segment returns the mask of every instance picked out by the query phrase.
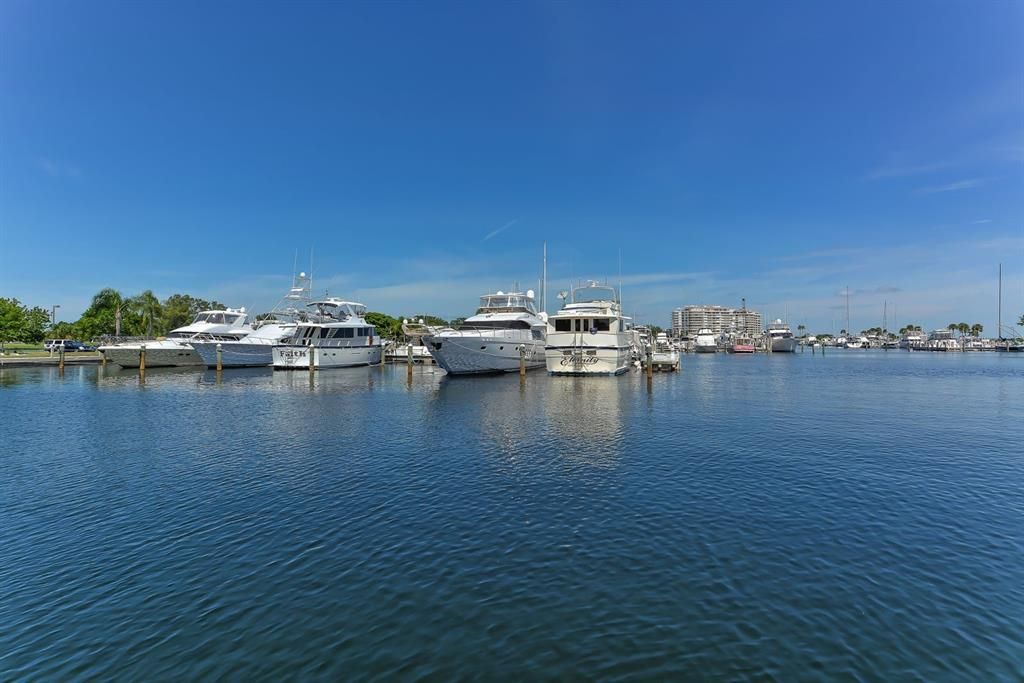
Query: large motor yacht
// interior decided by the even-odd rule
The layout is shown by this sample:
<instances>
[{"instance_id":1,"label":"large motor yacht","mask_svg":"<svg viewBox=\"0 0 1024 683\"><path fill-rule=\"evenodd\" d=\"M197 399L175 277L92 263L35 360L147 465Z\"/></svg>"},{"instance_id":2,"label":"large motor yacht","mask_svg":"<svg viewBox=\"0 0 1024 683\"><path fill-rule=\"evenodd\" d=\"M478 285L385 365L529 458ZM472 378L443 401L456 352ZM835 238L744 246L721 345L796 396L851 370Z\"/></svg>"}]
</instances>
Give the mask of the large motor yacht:
<instances>
[{"instance_id":1,"label":"large motor yacht","mask_svg":"<svg viewBox=\"0 0 1024 683\"><path fill-rule=\"evenodd\" d=\"M438 364L451 375L513 372L519 370L521 358L527 369L545 366L545 345L547 337L546 314L536 311L533 289L524 293L518 292L505 293L500 291L480 297L480 304L475 314L467 319L458 329L444 329L423 336L423 342Z\"/></svg>"},{"instance_id":2,"label":"large motor yacht","mask_svg":"<svg viewBox=\"0 0 1024 683\"><path fill-rule=\"evenodd\" d=\"M110 361L126 368L139 368L141 349L145 347L145 362L147 367L199 366L203 364L202 359L192 346L192 341L205 340L216 342L229 342L236 341L253 332L253 328L248 324L245 309L229 309L200 311L190 324L173 330L163 338L152 341L125 343L100 346L98 350Z\"/></svg>"},{"instance_id":3,"label":"large motor yacht","mask_svg":"<svg viewBox=\"0 0 1024 683\"><path fill-rule=\"evenodd\" d=\"M710 328L699 328L694 343L694 351L697 353L715 353L718 349L718 340Z\"/></svg>"},{"instance_id":4,"label":"large motor yacht","mask_svg":"<svg viewBox=\"0 0 1024 683\"><path fill-rule=\"evenodd\" d=\"M633 336L626 328L627 319L622 316L620 301L614 288L591 282L572 291L571 302L565 302L566 294L559 294L564 303L561 310L550 319L546 350L546 366L549 373L557 375L616 375L627 371L630 365Z\"/></svg>"},{"instance_id":5,"label":"large motor yacht","mask_svg":"<svg viewBox=\"0 0 1024 683\"><path fill-rule=\"evenodd\" d=\"M382 358L382 343L374 327L365 321L366 307L362 304L332 297L308 303L311 321L297 323L293 336L282 343L274 346L272 352L273 365L275 369L307 369L312 365L316 369L369 365L380 363Z\"/></svg>"},{"instance_id":6,"label":"large motor yacht","mask_svg":"<svg viewBox=\"0 0 1024 683\"><path fill-rule=\"evenodd\" d=\"M309 314L303 309L310 301L311 279L304 272L293 278L292 287L271 312L271 317L257 321L252 332L241 339L235 340L195 339L190 343L207 367L217 367L218 361L217 354L218 346L221 351L221 367L261 367L273 365L273 347L292 337L299 321L309 321Z\"/></svg>"},{"instance_id":7,"label":"large motor yacht","mask_svg":"<svg viewBox=\"0 0 1024 683\"><path fill-rule=\"evenodd\" d=\"M797 345L797 340L794 338L789 326L783 323L781 319L777 319L770 323L766 331L767 340L771 345L771 352L795 352Z\"/></svg>"}]
</instances>

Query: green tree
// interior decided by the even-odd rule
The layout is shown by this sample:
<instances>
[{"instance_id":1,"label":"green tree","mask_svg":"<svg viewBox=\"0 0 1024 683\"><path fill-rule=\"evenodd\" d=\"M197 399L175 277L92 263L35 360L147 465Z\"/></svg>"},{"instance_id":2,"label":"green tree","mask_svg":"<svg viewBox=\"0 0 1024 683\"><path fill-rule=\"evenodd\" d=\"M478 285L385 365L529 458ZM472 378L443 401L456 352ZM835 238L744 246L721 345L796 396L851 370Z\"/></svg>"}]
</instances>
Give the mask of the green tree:
<instances>
[{"instance_id":1,"label":"green tree","mask_svg":"<svg viewBox=\"0 0 1024 683\"><path fill-rule=\"evenodd\" d=\"M415 321L423 320L424 324L430 326L446 326L449 324L446 320L436 316L425 314L421 314L410 317L410 320L417 320Z\"/></svg>"},{"instance_id":2,"label":"green tree","mask_svg":"<svg viewBox=\"0 0 1024 683\"><path fill-rule=\"evenodd\" d=\"M401 334L401 320L379 312L368 312L365 316L366 321L375 327L378 335L392 340L398 338Z\"/></svg>"},{"instance_id":3,"label":"green tree","mask_svg":"<svg viewBox=\"0 0 1024 683\"><path fill-rule=\"evenodd\" d=\"M209 301L184 294L174 294L166 298L162 305L162 314L159 328L161 332L165 333L176 328L188 325L198 313L204 310L225 309L224 305L216 301Z\"/></svg>"},{"instance_id":4,"label":"green tree","mask_svg":"<svg viewBox=\"0 0 1024 683\"><path fill-rule=\"evenodd\" d=\"M150 289L143 292L131 298L128 303L139 319L139 333L143 333L149 336L153 336L157 327L162 326L163 318L163 308L159 300ZM167 331L160 329L161 333Z\"/></svg>"},{"instance_id":5,"label":"green tree","mask_svg":"<svg viewBox=\"0 0 1024 683\"><path fill-rule=\"evenodd\" d=\"M1024 314L1022 314L1019 319L1017 324L1023 326L1024 326Z\"/></svg>"},{"instance_id":6,"label":"green tree","mask_svg":"<svg viewBox=\"0 0 1024 683\"><path fill-rule=\"evenodd\" d=\"M805 325L801 324L799 324L797 328L798 330L798 336L807 336L803 334L806 329Z\"/></svg>"},{"instance_id":7,"label":"green tree","mask_svg":"<svg viewBox=\"0 0 1024 683\"><path fill-rule=\"evenodd\" d=\"M38 307L28 308L15 298L0 298L0 351L2 351L6 342L19 341L29 343L38 343L43 340L47 328L49 324L49 313L43 309Z\"/></svg>"},{"instance_id":8,"label":"green tree","mask_svg":"<svg viewBox=\"0 0 1024 683\"><path fill-rule=\"evenodd\" d=\"M84 339L93 339L102 335L114 334L119 336L126 319L129 324L134 322L134 317L128 306L127 300L118 291L111 288L106 288L95 294L90 305L75 324L78 335Z\"/></svg>"},{"instance_id":9,"label":"green tree","mask_svg":"<svg viewBox=\"0 0 1024 683\"><path fill-rule=\"evenodd\" d=\"M971 327L970 331L973 337L980 337L983 331L983 325L979 323L974 323Z\"/></svg>"},{"instance_id":10,"label":"green tree","mask_svg":"<svg viewBox=\"0 0 1024 683\"><path fill-rule=\"evenodd\" d=\"M25 324L26 310L16 298L0 298L0 352L3 351L5 342L22 341L22 334Z\"/></svg>"}]
</instances>

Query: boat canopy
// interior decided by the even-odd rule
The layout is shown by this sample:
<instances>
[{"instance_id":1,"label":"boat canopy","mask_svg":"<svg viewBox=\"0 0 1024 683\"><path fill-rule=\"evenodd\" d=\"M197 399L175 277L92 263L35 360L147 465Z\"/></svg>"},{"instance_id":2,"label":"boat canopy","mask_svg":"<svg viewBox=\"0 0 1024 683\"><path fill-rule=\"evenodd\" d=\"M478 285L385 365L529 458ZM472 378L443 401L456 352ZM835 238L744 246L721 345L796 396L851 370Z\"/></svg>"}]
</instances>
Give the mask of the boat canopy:
<instances>
[{"instance_id":1,"label":"boat canopy","mask_svg":"<svg viewBox=\"0 0 1024 683\"><path fill-rule=\"evenodd\" d=\"M238 324L244 321L246 316L243 311L228 310L216 310L199 312L191 324L207 323L205 324L224 324L231 325Z\"/></svg>"},{"instance_id":2,"label":"boat canopy","mask_svg":"<svg viewBox=\"0 0 1024 683\"><path fill-rule=\"evenodd\" d=\"M606 285L599 285L595 282L591 281L585 286L577 288L573 290L573 302L578 303L585 303L606 301L617 302L618 298L614 288Z\"/></svg>"},{"instance_id":3,"label":"boat canopy","mask_svg":"<svg viewBox=\"0 0 1024 683\"><path fill-rule=\"evenodd\" d=\"M480 297L480 305L477 313L491 313L508 312L511 310L521 310L529 313L536 314L533 299L529 294L517 293L504 293L500 292L489 294Z\"/></svg>"},{"instance_id":4,"label":"boat canopy","mask_svg":"<svg viewBox=\"0 0 1024 683\"><path fill-rule=\"evenodd\" d=\"M360 303L352 302L334 298L327 299L310 302L306 307L315 309L319 315L326 320L328 319L343 320L349 317L363 317L366 313L366 306Z\"/></svg>"}]
</instances>

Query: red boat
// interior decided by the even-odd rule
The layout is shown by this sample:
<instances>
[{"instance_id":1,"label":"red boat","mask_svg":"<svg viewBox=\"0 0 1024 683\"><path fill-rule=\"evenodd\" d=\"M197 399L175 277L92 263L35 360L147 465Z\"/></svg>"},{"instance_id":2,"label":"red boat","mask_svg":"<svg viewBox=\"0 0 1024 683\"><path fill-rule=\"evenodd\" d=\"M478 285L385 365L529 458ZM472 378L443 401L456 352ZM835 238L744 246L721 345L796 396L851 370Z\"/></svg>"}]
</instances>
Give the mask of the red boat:
<instances>
[{"instance_id":1,"label":"red boat","mask_svg":"<svg viewBox=\"0 0 1024 683\"><path fill-rule=\"evenodd\" d=\"M753 344L739 343L733 345L732 349L732 353L755 353L755 348Z\"/></svg>"}]
</instances>

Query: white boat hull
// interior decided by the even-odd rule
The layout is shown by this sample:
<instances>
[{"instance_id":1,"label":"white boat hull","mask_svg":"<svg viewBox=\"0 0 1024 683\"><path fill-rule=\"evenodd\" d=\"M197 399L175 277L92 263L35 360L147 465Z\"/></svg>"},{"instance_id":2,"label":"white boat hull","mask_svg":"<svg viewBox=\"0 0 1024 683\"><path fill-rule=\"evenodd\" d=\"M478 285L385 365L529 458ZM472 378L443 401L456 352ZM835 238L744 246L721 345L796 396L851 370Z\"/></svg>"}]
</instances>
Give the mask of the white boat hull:
<instances>
[{"instance_id":1,"label":"white boat hull","mask_svg":"<svg viewBox=\"0 0 1024 683\"><path fill-rule=\"evenodd\" d=\"M626 372L629 368L632 356L629 335L624 333L595 334L549 333L547 346L545 350L547 372L553 375L616 375Z\"/></svg>"},{"instance_id":2,"label":"white boat hull","mask_svg":"<svg viewBox=\"0 0 1024 683\"><path fill-rule=\"evenodd\" d=\"M795 352L797 347L797 340L794 338L773 338L771 341L772 352Z\"/></svg>"},{"instance_id":3,"label":"white boat hull","mask_svg":"<svg viewBox=\"0 0 1024 683\"><path fill-rule=\"evenodd\" d=\"M449 335L427 336L423 338L426 347L440 367L451 375L472 374L492 374L518 371L520 366L520 347L524 347L525 367L529 369L544 367L546 362L543 341L530 339L525 340L515 338L524 336L515 331L510 331L511 336L499 336L468 333L457 333Z\"/></svg>"},{"instance_id":4,"label":"white boat hull","mask_svg":"<svg viewBox=\"0 0 1024 683\"><path fill-rule=\"evenodd\" d=\"M201 358L189 344L165 340L145 344L146 349L145 362L147 368L162 367L179 367L200 366L204 363ZM140 356L141 344L125 345L103 346L99 349L108 361L125 368L138 368L140 364Z\"/></svg>"},{"instance_id":5,"label":"white boat hull","mask_svg":"<svg viewBox=\"0 0 1024 683\"><path fill-rule=\"evenodd\" d=\"M315 369L340 368L380 364L382 355L382 348L380 344L361 346L315 347L307 346L279 345L273 347L272 356L274 369L309 369L311 358Z\"/></svg>"},{"instance_id":6,"label":"white boat hull","mask_svg":"<svg viewBox=\"0 0 1024 683\"><path fill-rule=\"evenodd\" d=\"M270 343L263 344L246 342L220 342L222 349L222 367L264 367L272 365L274 344ZM206 367L213 368L217 366L217 348L218 342L193 342L192 347Z\"/></svg>"}]
</instances>

